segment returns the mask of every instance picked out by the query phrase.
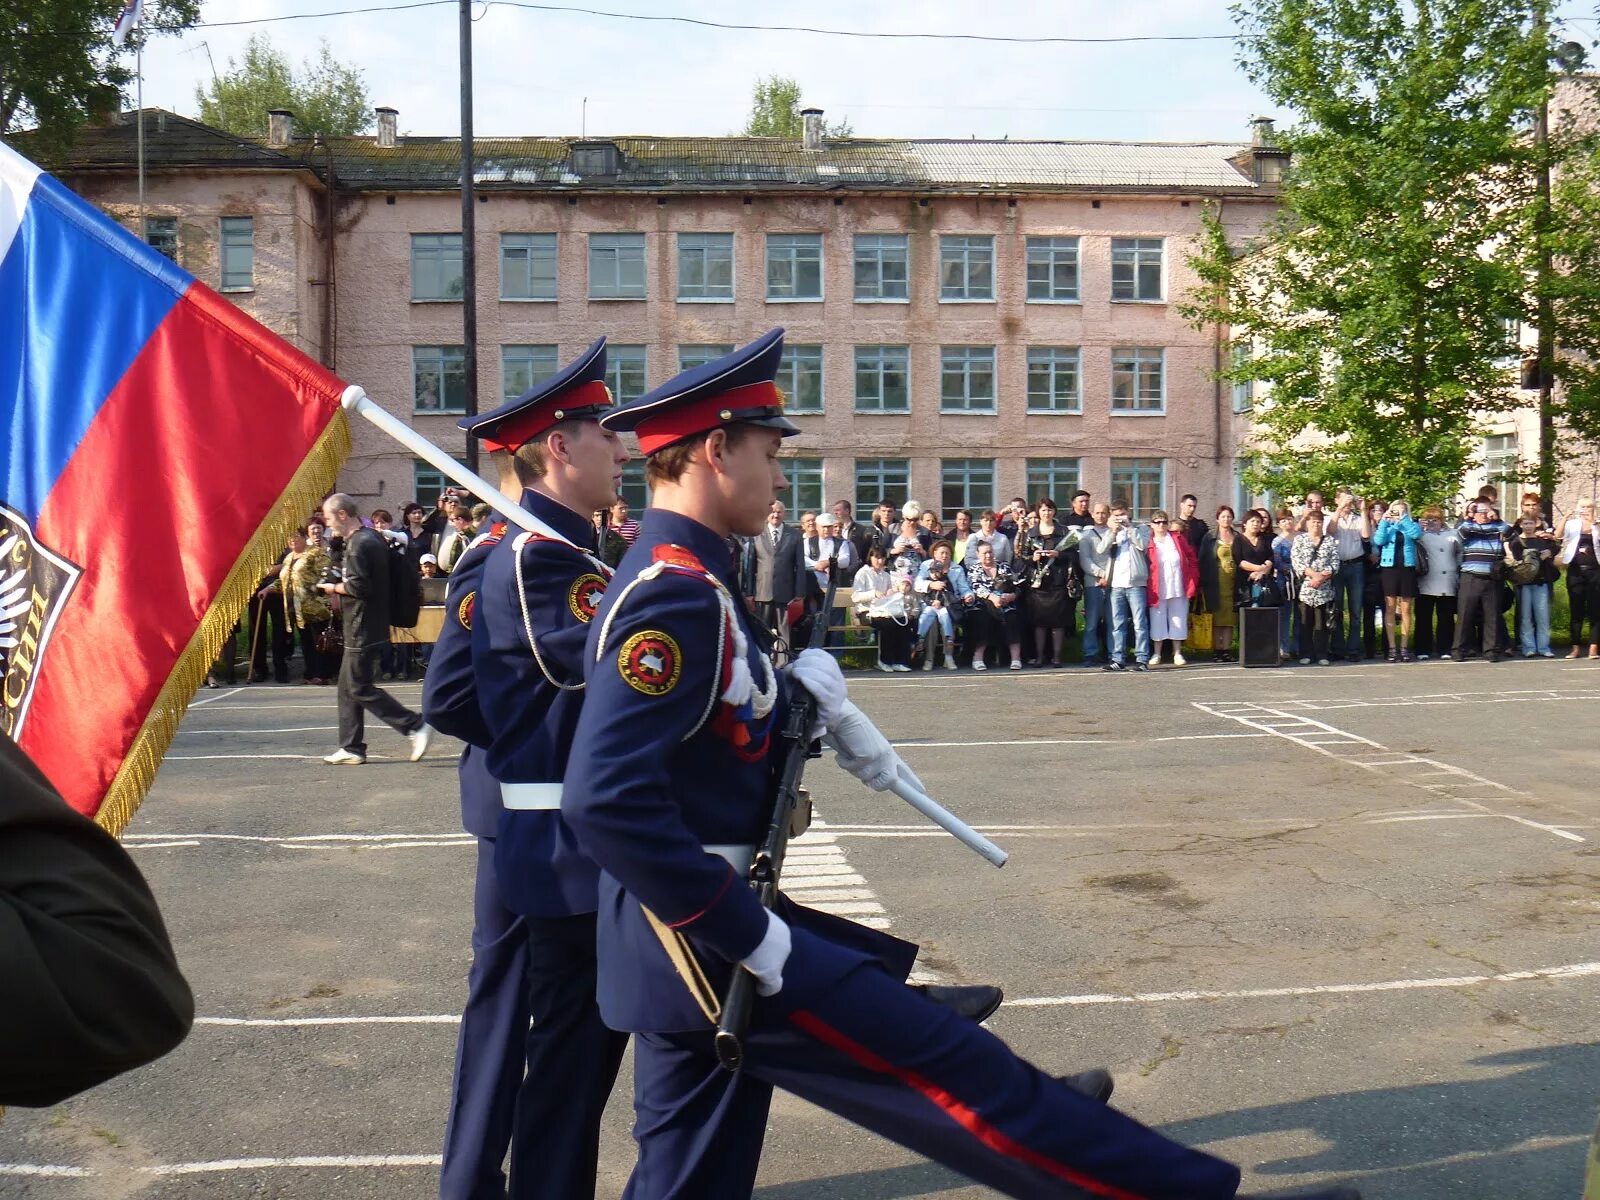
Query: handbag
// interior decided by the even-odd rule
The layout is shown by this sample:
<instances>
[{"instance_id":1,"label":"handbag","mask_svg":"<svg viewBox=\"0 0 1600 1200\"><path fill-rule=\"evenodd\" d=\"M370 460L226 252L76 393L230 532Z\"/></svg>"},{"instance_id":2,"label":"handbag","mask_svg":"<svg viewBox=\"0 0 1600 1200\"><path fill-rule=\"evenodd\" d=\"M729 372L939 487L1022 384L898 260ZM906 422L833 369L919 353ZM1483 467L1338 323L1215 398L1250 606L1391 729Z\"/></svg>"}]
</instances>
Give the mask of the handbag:
<instances>
[{"instance_id":1,"label":"handbag","mask_svg":"<svg viewBox=\"0 0 1600 1200\"><path fill-rule=\"evenodd\" d=\"M1196 612L1191 609L1189 616L1189 635L1185 643L1191 650L1202 652L1214 650L1213 614L1206 612Z\"/></svg>"},{"instance_id":2,"label":"handbag","mask_svg":"<svg viewBox=\"0 0 1600 1200\"><path fill-rule=\"evenodd\" d=\"M344 641L341 623L331 622L319 631L315 639L317 651L324 656L333 657L342 654L344 647Z\"/></svg>"},{"instance_id":3,"label":"handbag","mask_svg":"<svg viewBox=\"0 0 1600 1200\"><path fill-rule=\"evenodd\" d=\"M894 593L887 596L874 599L867 608L867 618L887 618L904 625L908 619L905 595L898 593Z\"/></svg>"}]
</instances>

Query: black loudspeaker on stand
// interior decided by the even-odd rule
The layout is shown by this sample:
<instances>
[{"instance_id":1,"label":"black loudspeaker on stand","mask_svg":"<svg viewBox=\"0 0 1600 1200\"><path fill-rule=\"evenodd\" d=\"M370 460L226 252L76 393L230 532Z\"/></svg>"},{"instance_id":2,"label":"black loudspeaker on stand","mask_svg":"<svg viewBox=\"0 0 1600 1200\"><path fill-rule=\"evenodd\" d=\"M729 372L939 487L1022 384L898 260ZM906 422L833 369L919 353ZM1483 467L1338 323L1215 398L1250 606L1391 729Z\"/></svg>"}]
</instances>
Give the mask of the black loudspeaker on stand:
<instances>
[{"instance_id":1,"label":"black loudspeaker on stand","mask_svg":"<svg viewBox=\"0 0 1600 1200\"><path fill-rule=\"evenodd\" d=\"M1245 667L1277 667L1281 665L1279 650L1279 607L1251 607L1237 610L1240 621L1240 664Z\"/></svg>"}]
</instances>

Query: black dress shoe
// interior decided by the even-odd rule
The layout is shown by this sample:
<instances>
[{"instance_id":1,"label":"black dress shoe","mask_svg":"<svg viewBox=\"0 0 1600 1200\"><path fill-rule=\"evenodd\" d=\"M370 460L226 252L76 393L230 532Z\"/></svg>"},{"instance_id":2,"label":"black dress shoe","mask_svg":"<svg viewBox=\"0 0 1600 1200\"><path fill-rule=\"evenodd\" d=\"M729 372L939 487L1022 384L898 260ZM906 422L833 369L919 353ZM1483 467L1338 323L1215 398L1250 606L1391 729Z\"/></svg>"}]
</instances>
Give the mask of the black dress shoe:
<instances>
[{"instance_id":1,"label":"black dress shoe","mask_svg":"<svg viewBox=\"0 0 1600 1200\"><path fill-rule=\"evenodd\" d=\"M1002 988L987 985L959 986L912 984L911 988L929 1000L959 1015L981 1024L999 1008L1003 1000Z\"/></svg>"},{"instance_id":2,"label":"black dress shoe","mask_svg":"<svg viewBox=\"0 0 1600 1200\"><path fill-rule=\"evenodd\" d=\"M1361 1194L1357 1189L1341 1186L1311 1192L1291 1193L1261 1193L1239 1194L1235 1200L1361 1200Z\"/></svg>"},{"instance_id":3,"label":"black dress shoe","mask_svg":"<svg viewBox=\"0 0 1600 1200\"><path fill-rule=\"evenodd\" d=\"M1093 1069L1070 1075L1059 1077L1059 1082L1095 1101L1102 1103L1108 1102L1114 1090L1114 1080L1109 1071L1102 1069Z\"/></svg>"}]
</instances>

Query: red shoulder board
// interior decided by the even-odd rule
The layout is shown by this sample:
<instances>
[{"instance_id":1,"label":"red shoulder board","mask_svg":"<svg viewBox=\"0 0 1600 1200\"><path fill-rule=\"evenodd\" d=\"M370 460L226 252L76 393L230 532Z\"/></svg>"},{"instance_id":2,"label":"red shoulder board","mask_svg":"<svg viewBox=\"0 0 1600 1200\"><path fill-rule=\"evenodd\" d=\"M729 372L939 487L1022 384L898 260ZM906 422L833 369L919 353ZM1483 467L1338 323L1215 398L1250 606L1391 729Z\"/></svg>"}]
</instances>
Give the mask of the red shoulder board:
<instances>
[{"instance_id":1,"label":"red shoulder board","mask_svg":"<svg viewBox=\"0 0 1600 1200\"><path fill-rule=\"evenodd\" d=\"M709 573L700 559L691 551L681 546L670 544L660 544L655 547L652 553L653 561L661 562L669 566L691 570L704 574Z\"/></svg>"}]
</instances>

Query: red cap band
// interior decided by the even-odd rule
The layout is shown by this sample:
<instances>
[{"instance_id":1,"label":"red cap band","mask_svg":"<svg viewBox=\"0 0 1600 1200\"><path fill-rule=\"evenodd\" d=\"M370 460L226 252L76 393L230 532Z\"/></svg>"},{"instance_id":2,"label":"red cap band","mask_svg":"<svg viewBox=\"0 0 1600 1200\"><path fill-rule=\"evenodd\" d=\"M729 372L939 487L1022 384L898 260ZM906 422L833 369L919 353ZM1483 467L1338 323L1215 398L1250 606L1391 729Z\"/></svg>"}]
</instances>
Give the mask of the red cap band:
<instances>
[{"instance_id":1,"label":"red cap band","mask_svg":"<svg viewBox=\"0 0 1600 1200\"><path fill-rule=\"evenodd\" d=\"M647 456L682 439L737 421L741 413L752 410L783 407L783 393L773 381L761 381L672 408L659 415L642 419L635 428L642 453Z\"/></svg>"},{"instance_id":2,"label":"red cap band","mask_svg":"<svg viewBox=\"0 0 1600 1200\"><path fill-rule=\"evenodd\" d=\"M612 402L611 394L605 382L594 380L563 392L552 400L544 400L498 424L494 436L482 438L485 447L492 451L503 450L513 452L547 431L576 410L598 407L609 407Z\"/></svg>"}]
</instances>

